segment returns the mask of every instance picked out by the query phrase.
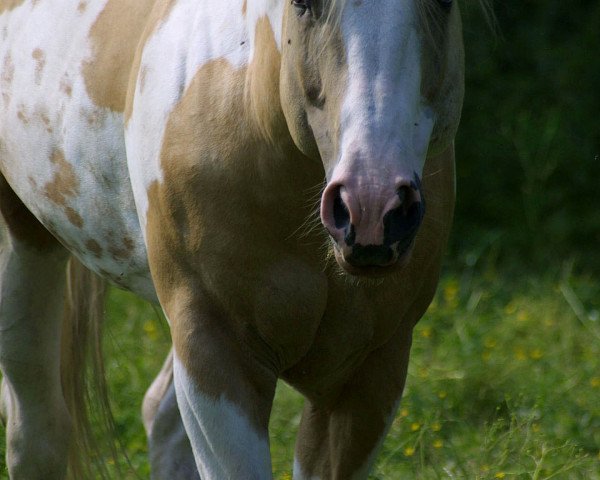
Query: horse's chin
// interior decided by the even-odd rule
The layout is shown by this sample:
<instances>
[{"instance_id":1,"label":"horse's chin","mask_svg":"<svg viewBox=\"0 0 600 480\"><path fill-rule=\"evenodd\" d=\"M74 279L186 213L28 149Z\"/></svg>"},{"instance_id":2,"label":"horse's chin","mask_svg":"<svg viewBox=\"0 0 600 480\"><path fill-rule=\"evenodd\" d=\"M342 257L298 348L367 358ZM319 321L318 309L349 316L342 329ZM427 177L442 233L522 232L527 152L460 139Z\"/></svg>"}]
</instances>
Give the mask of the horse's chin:
<instances>
[{"instance_id":1,"label":"horse's chin","mask_svg":"<svg viewBox=\"0 0 600 480\"><path fill-rule=\"evenodd\" d=\"M348 262L339 248L337 244L334 243L334 252L336 261L343 271L347 274L355 277L366 278L383 278L388 277L403 270L408 264L412 256L413 245L406 249L396 260L389 264L385 265L378 265L356 266Z\"/></svg>"}]
</instances>

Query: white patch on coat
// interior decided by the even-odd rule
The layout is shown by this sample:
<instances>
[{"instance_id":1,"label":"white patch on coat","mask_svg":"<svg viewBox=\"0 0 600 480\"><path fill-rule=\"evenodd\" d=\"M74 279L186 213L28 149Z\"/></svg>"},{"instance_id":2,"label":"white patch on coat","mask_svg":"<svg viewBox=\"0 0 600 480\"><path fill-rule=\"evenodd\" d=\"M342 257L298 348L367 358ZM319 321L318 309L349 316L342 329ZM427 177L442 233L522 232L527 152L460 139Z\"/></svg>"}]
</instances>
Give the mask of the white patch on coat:
<instances>
[{"instance_id":1,"label":"white patch on coat","mask_svg":"<svg viewBox=\"0 0 600 480\"><path fill-rule=\"evenodd\" d=\"M373 165L364 165L366 170L385 171L386 166L381 163L398 163L411 181L413 172L421 175L434 122L434 115L421 96L421 42L419 34L419 19L414 2L399 2L395 0L381 0L376 2L348 2L342 14L341 28L346 50L348 70L348 85L341 111L340 165L357 154Z\"/></svg>"},{"instance_id":2,"label":"white patch on coat","mask_svg":"<svg viewBox=\"0 0 600 480\"><path fill-rule=\"evenodd\" d=\"M267 480L272 478L268 436L256 431L242 410L237 406L223 397L215 399L202 393L189 376L180 360L174 355L173 366L175 387L179 409L194 452L196 463L202 480L216 480L242 478L257 480Z\"/></svg>"}]
</instances>

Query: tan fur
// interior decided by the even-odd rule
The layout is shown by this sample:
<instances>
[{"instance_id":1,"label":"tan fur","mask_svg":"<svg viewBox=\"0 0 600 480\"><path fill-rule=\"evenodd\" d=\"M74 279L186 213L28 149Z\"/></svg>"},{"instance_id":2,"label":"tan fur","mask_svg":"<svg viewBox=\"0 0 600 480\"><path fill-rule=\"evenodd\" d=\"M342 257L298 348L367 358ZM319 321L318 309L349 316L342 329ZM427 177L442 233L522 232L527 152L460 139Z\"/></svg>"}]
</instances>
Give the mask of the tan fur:
<instances>
[{"instance_id":1,"label":"tan fur","mask_svg":"<svg viewBox=\"0 0 600 480\"><path fill-rule=\"evenodd\" d=\"M0 0L0 14L4 13L3 12L11 10L17 7L25 2L25 0Z\"/></svg>"},{"instance_id":2,"label":"tan fur","mask_svg":"<svg viewBox=\"0 0 600 480\"><path fill-rule=\"evenodd\" d=\"M151 186L147 229L150 263L157 290L168 316L173 322L173 340L176 351L202 390L212 395L223 394L236 404L253 397L255 391L270 392L274 387L274 377L269 378L273 385L258 389L266 372L251 357L251 351L265 338L282 342L281 357L268 360L282 368L301 353L293 343L295 338L310 334L310 327L305 333L290 332L284 319L297 314L316 320L315 313L320 311L318 282L309 280L307 268L320 276L315 254L308 255L309 264L298 263L290 252L299 248L295 241L286 241L309 212L309 207L302 206L301 192L318 182L322 174L319 166L308 163L303 172L294 167L294 163L308 161L292 151L277 152L256 137L260 129L253 125L255 115L246 111L244 85L253 85L253 80L243 80L253 69L235 71L226 61L213 61L200 69L180 102L171 115L165 133L161 158L166 182ZM281 291L274 273L306 280L297 288L312 291L314 305L305 305L287 301L288 292ZM246 364L246 374L236 382L217 373L212 363L217 359L233 365ZM250 419L263 430L266 426L271 400L268 396L253 403ZM266 293L281 304L259 305ZM243 312L251 315L254 326L249 330ZM194 316L200 311L207 312L204 323ZM212 107L201 115L197 109L207 105ZM209 357L212 349L219 349L219 356ZM201 350L193 346L200 343L207 346ZM206 338L216 337L212 346ZM292 186L287 180L293 177L295 181ZM222 331L226 323L231 329ZM230 124L229 118L239 119Z\"/></svg>"},{"instance_id":3,"label":"tan fur","mask_svg":"<svg viewBox=\"0 0 600 480\"><path fill-rule=\"evenodd\" d=\"M84 222L82 217L73 208L68 205L68 198L78 195L79 191L79 182L72 165L65 160L64 153L59 149L54 149L50 157L50 161L55 167L55 172L53 180L44 186L44 192L47 198L63 209L67 217L72 224L78 227L82 227Z\"/></svg>"},{"instance_id":4,"label":"tan fur","mask_svg":"<svg viewBox=\"0 0 600 480\"><path fill-rule=\"evenodd\" d=\"M126 90L126 98L124 116L126 125L131 116L133 108L133 101L136 84L140 70L141 59L144 47L147 41L168 15L175 4L177 0L144 0L148 2L146 22L137 43L137 48L132 63L128 64L130 67Z\"/></svg>"},{"instance_id":5,"label":"tan fur","mask_svg":"<svg viewBox=\"0 0 600 480\"><path fill-rule=\"evenodd\" d=\"M15 67L10 53L7 53L3 60L2 74L0 77L0 89L6 109L9 107L11 98L11 89L14 76L14 71Z\"/></svg>"},{"instance_id":6,"label":"tan fur","mask_svg":"<svg viewBox=\"0 0 600 480\"><path fill-rule=\"evenodd\" d=\"M87 91L91 98L97 106L105 107L114 111L123 112L125 108L127 89L130 74L130 70L139 41L155 0L110 0L91 29L90 36L93 47L93 59L84 64L83 71ZM120 34L114 35L117 30Z\"/></svg>"},{"instance_id":7,"label":"tan fur","mask_svg":"<svg viewBox=\"0 0 600 480\"><path fill-rule=\"evenodd\" d=\"M46 63L45 54L40 48L35 48L32 53L32 57L35 62L35 80L36 84L40 85L43 71Z\"/></svg>"}]
</instances>

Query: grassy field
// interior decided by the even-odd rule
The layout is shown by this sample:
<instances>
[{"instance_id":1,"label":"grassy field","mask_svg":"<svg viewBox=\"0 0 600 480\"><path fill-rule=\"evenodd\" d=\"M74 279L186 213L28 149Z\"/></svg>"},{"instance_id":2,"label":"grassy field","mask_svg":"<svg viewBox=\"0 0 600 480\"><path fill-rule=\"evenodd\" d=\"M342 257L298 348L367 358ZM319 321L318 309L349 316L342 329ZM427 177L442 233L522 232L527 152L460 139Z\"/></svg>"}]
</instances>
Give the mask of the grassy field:
<instances>
[{"instance_id":1,"label":"grassy field","mask_svg":"<svg viewBox=\"0 0 600 480\"><path fill-rule=\"evenodd\" d=\"M372 475L372 479L429 479L452 478L481 479L600 479L600 281L591 277L572 274L568 266L554 275L498 273L491 267L477 273L468 268L459 268L445 274L434 302L416 330L408 382L401 406ZM149 478L145 439L139 413L143 393L158 370L169 347L168 327L158 313L148 305L121 291L110 290L107 329L105 340L110 386L119 437L130 458L131 467L124 463L125 478ZM296 431L302 400L289 386L281 384L278 389L271 425L271 440L275 479L289 479Z\"/></svg>"}]
</instances>

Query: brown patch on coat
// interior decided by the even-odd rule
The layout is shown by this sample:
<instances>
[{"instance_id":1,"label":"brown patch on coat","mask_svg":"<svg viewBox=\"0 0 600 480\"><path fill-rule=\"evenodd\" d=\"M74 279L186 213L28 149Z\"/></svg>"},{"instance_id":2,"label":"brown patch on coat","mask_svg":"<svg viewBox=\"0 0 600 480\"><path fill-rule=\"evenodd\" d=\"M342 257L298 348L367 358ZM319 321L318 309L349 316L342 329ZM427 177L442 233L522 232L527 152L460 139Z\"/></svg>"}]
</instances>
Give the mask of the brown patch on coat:
<instances>
[{"instance_id":1,"label":"brown patch on coat","mask_svg":"<svg viewBox=\"0 0 600 480\"><path fill-rule=\"evenodd\" d=\"M126 91L126 101L124 114L126 125L131 116L133 108L133 102L137 80L140 73L141 63L141 59L144 48L148 40L152 35L168 17L177 0L153 0L153 8L148 8L148 13L145 26L141 33L130 69Z\"/></svg>"},{"instance_id":2,"label":"brown patch on coat","mask_svg":"<svg viewBox=\"0 0 600 480\"><path fill-rule=\"evenodd\" d=\"M92 48L92 59L84 62L82 70L87 92L92 100L96 105L118 112L123 112L125 108L128 81L136 50L152 8L157 0L109 0L92 27L89 35Z\"/></svg>"},{"instance_id":3,"label":"brown patch on coat","mask_svg":"<svg viewBox=\"0 0 600 480\"><path fill-rule=\"evenodd\" d=\"M100 126L104 121L106 117L105 113L102 109L96 108L87 109L82 108L81 113L90 127Z\"/></svg>"},{"instance_id":4,"label":"brown patch on coat","mask_svg":"<svg viewBox=\"0 0 600 480\"><path fill-rule=\"evenodd\" d=\"M77 11L80 13L84 13L87 8L87 2L83 1L82 1L78 4Z\"/></svg>"},{"instance_id":5,"label":"brown patch on coat","mask_svg":"<svg viewBox=\"0 0 600 480\"><path fill-rule=\"evenodd\" d=\"M44 250L57 247L59 244L52 234L48 231L26 207L15 193L2 175L0 175L0 212L11 233L15 238L24 243L40 250Z\"/></svg>"},{"instance_id":6,"label":"brown patch on coat","mask_svg":"<svg viewBox=\"0 0 600 480\"><path fill-rule=\"evenodd\" d=\"M80 228L83 226L83 219L73 208L68 205L68 199L75 196L79 193L79 181L71 164L66 161L62 150L57 148L53 150L50 159L51 163L55 166L55 173L52 181L47 183L44 187L44 193L46 197L59 206L62 207L69 221L74 225Z\"/></svg>"},{"instance_id":7,"label":"brown patch on coat","mask_svg":"<svg viewBox=\"0 0 600 480\"><path fill-rule=\"evenodd\" d=\"M3 60L2 68L2 72L0 76L0 90L2 93L3 101L5 105L5 108L8 108L11 98L11 88L14 77L15 68L10 51L5 56Z\"/></svg>"},{"instance_id":8,"label":"brown patch on coat","mask_svg":"<svg viewBox=\"0 0 600 480\"><path fill-rule=\"evenodd\" d=\"M11 10L25 3L25 0L0 0L0 14L4 13L3 12Z\"/></svg>"},{"instance_id":9,"label":"brown patch on coat","mask_svg":"<svg viewBox=\"0 0 600 480\"><path fill-rule=\"evenodd\" d=\"M18 107L17 113L17 117L23 124L28 125L29 123L29 117L26 112L25 109L25 105L21 104Z\"/></svg>"},{"instance_id":10,"label":"brown patch on coat","mask_svg":"<svg viewBox=\"0 0 600 480\"><path fill-rule=\"evenodd\" d=\"M66 73L61 80L59 86L60 90L64 93L69 97L73 96L72 95L73 87L72 82Z\"/></svg>"},{"instance_id":11,"label":"brown patch on coat","mask_svg":"<svg viewBox=\"0 0 600 480\"><path fill-rule=\"evenodd\" d=\"M98 243L98 242L93 239L89 239L85 244L86 248L93 253L95 257L100 258L102 255L102 248Z\"/></svg>"},{"instance_id":12,"label":"brown patch on coat","mask_svg":"<svg viewBox=\"0 0 600 480\"><path fill-rule=\"evenodd\" d=\"M5 56L3 61L3 65L2 74L0 78L5 86L11 86L14 76L15 67L10 52L8 52Z\"/></svg>"},{"instance_id":13,"label":"brown patch on coat","mask_svg":"<svg viewBox=\"0 0 600 480\"><path fill-rule=\"evenodd\" d=\"M245 16L246 16L247 10L247 0L244 0L242 7L242 15Z\"/></svg>"},{"instance_id":14,"label":"brown patch on coat","mask_svg":"<svg viewBox=\"0 0 600 480\"><path fill-rule=\"evenodd\" d=\"M112 255L115 260L123 260L131 257L134 247L133 241L128 237L124 237L122 245L117 246L113 245L108 248L108 252Z\"/></svg>"},{"instance_id":15,"label":"brown patch on coat","mask_svg":"<svg viewBox=\"0 0 600 480\"><path fill-rule=\"evenodd\" d=\"M32 53L32 57L35 61L35 71L34 76L35 82L38 86L41 82L43 72L46 62L46 57L44 52L39 48L35 48Z\"/></svg>"},{"instance_id":16,"label":"brown patch on coat","mask_svg":"<svg viewBox=\"0 0 600 480\"><path fill-rule=\"evenodd\" d=\"M52 133L53 132L53 128L51 126L50 118L49 118L47 113L44 111L38 111L39 116L45 128L48 133Z\"/></svg>"}]
</instances>

